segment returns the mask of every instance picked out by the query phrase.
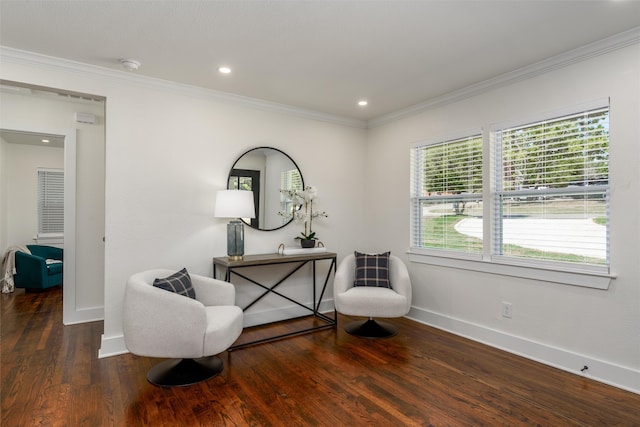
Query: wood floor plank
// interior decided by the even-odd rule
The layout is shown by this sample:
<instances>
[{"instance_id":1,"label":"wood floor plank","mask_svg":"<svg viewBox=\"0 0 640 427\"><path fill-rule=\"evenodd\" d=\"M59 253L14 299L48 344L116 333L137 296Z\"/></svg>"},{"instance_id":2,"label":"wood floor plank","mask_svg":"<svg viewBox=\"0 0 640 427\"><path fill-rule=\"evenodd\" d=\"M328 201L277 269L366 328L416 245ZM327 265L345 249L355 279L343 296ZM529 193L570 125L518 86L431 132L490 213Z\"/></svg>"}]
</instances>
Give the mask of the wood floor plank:
<instances>
[{"instance_id":1,"label":"wood floor plank","mask_svg":"<svg viewBox=\"0 0 640 427\"><path fill-rule=\"evenodd\" d=\"M59 288L45 292L32 294L21 291L0 297L0 395L3 426L295 426L530 426L640 426L640 395L628 392L556 369L405 319L391 320L399 329L398 336L384 340L369 340L350 336L341 327L223 353L224 371L214 379L192 386L166 389L153 386L146 381L146 372L160 360L127 354L98 360L102 322L62 326L62 293ZM246 341L276 332L287 332L303 325L319 324L313 318L247 329L240 339ZM340 316L341 325L352 319Z\"/></svg>"}]
</instances>

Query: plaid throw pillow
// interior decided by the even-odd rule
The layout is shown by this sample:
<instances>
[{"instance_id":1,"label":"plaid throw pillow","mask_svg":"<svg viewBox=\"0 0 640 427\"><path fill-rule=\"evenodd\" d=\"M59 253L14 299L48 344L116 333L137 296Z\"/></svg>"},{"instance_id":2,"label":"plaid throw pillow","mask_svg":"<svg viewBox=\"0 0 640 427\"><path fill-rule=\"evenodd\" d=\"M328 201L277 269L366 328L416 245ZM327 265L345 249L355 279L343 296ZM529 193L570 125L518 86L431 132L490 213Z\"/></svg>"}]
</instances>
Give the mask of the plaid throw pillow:
<instances>
[{"instance_id":1,"label":"plaid throw pillow","mask_svg":"<svg viewBox=\"0 0 640 427\"><path fill-rule=\"evenodd\" d=\"M186 268L185 268L165 278L160 279L156 278L153 283L153 286L172 292L195 299L196 297L195 291L192 285L191 280Z\"/></svg>"},{"instance_id":2,"label":"plaid throw pillow","mask_svg":"<svg viewBox=\"0 0 640 427\"><path fill-rule=\"evenodd\" d=\"M379 254L362 254L364 253L354 252L356 260L356 266L354 286L361 286L380 287L391 288L389 277L389 260L390 252Z\"/></svg>"}]
</instances>

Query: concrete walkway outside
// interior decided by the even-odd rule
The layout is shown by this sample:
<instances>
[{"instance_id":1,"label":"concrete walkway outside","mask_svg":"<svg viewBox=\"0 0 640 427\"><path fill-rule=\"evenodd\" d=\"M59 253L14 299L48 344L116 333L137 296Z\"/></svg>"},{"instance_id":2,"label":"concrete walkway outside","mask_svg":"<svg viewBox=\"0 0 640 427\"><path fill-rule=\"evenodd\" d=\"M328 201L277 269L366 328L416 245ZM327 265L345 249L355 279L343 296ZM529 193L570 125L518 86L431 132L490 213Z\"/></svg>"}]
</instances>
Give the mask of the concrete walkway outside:
<instances>
[{"instance_id":1,"label":"concrete walkway outside","mask_svg":"<svg viewBox=\"0 0 640 427\"><path fill-rule=\"evenodd\" d=\"M568 219L508 218L503 220L503 235L504 243L513 244L523 247L544 251L572 254L605 259L606 255L606 227L597 224L590 219ZM482 239L483 229L483 220L479 218L467 218L462 220L455 225L456 231L466 235ZM552 244L556 242L562 246Z\"/></svg>"}]
</instances>

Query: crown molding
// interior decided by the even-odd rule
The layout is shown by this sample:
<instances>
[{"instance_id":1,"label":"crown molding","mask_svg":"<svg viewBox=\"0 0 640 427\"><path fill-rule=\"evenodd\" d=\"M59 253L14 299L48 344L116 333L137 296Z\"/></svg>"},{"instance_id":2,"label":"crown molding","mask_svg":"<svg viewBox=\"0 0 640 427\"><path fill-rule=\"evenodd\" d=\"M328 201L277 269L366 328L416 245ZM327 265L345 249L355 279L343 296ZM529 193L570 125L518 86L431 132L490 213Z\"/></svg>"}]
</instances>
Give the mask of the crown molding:
<instances>
[{"instance_id":1,"label":"crown molding","mask_svg":"<svg viewBox=\"0 0 640 427\"><path fill-rule=\"evenodd\" d=\"M114 82L172 91L185 95L225 102L260 110L273 112L340 125L364 129L372 128L415 115L428 110L478 95L494 89L528 79L630 46L640 43L640 26L630 30L555 56L533 64L425 101L367 121L350 118L234 94L125 72L21 50L0 46L0 62L13 63L50 70L56 70L103 79Z\"/></svg>"},{"instance_id":2,"label":"crown molding","mask_svg":"<svg viewBox=\"0 0 640 427\"><path fill-rule=\"evenodd\" d=\"M49 71L58 71L96 78L120 84L130 84L147 88L163 90L194 97L203 98L244 106L255 109L283 114L350 127L365 129L367 125L366 121L321 112L245 96L199 87L131 73L45 55L4 46L0 46L0 63L11 63L43 69Z\"/></svg>"},{"instance_id":3,"label":"crown molding","mask_svg":"<svg viewBox=\"0 0 640 427\"><path fill-rule=\"evenodd\" d=\"M478 95L491 90L541 75L561 68L615 51L635 44L640 43L640 27L636 27L630 30L572 50L521 68L461 89L453 91L400 110L367 121L367 127L372 128L415 115L430 109L438 107Z\"/></svg>"}]
</instances>

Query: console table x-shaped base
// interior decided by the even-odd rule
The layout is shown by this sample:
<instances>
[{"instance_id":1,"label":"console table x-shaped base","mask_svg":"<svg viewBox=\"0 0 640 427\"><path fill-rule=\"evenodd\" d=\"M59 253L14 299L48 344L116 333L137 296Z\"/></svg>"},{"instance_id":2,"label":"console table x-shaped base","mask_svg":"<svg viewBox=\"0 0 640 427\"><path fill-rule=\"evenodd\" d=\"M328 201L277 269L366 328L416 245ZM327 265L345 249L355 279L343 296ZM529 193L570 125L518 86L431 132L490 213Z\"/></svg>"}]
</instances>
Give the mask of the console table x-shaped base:
<instances>
[{"instance_id":1,"label":"console table x-shaped base","mask_svg":"<svg viewBox=\"0 0 640 427\"><path fill-rule=\"evenodd\" d=\"M265 290L242 309L245 311L257 303L269 294L274 294L309 311L309 315L321 320L324 324L272 336L232 346L228 349L231 351L254 345L325 329L337 327L337 315L334 309L334 317L332 318L319 311L331 274L336 272L336 253L325 252L294 255L266 254L245 256L242 260L233 261L225 257L213 258L213 276L217 279L217 266L225 269L225 281L231 282L232 274ZM283 294L277 290L279 286L308 263L312 263L312 275L313 297L312 308L302 302ZM266 285L257 281L238 271L244 268L292 263L296 265L272 285ZM321 291L318 295L316 283L316 263L320 260L331 260Z\"/></svg>"}]
</instances>

